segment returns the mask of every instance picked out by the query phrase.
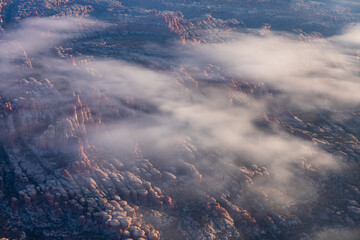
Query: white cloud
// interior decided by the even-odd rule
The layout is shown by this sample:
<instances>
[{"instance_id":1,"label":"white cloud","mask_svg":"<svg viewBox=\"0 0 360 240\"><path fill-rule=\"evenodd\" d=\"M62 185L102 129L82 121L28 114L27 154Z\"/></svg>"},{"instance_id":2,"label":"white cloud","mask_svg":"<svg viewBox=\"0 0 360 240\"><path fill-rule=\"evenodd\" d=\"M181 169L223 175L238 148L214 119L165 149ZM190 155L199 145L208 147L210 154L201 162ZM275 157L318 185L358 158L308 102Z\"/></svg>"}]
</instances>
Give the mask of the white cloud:
<instances>
[{"instance_id":1,"label":"white cloud","mask_svg":"<svg viewBox=\"0 0 360 240\"><path fill-rule=\"evenodd\" d=\"M92 144L102 145L114 152L126 155L131 155L133 143L138 143L146 157L160 158L167 166L175 165L180 161L187 161L196 164L201 163L200 172L215 162L225 176L228 170L224 166L245 165L249 163L267 167L273 178L265 183L259 180L254 188L274 195L281 202L294 202L299 195L287 193L297 184L316 192L316 188L311 180L305 177L306 172L299 175L299 166L305 161L322 174L338 169L340 165L336 157L322 150L311 142L304 141L288 134L274 126L270 126L270 133L259 129L254 123L267 109L267 98L258 99L240 92L236 92L227 85L213 85L215 81L203 82L198 88L187 74L180 74L176 69L164 71L149 69L122 61L93 59L92 63L74 66L68 61L55 59L44 54L36 60L38 65L43 72L36 72L55 84L65 78L69 92L78 91L85 95L90 87L95 86L111 98L115 107L124 107L122 103L132 99L153 106L155 110L146 113L138 112L131 118L120 119L108 125L106 133L96 133L91 140ZM186 56L189 63L184 64L184 72L190 72L195 76L202 76L204 65L215 64L221 67L208 77L230 75L239 76L243 79L263 82L283 92L278 103L286 107L287 103L280 102L284 96L297 106L311 108L324 106L324 98L331 103L357 104L360 99L357 71L358 63L330 39L313 39L301 41L292 35L273 33L263 37L253 33L244 34L234 33L232 41L214 44L208 44L194 47L191 54ZM24 48L35 56L64 39L76 35L80 28L76 20L59 19L61 20L32 20L11 35ZM244 105L231 104L228 97L234 93L239 99L243 99ZM3 41L0 45L2 51L8 50L9 43ZM31 31L33 39L24 39ZM8 69L1 68L1 73L8 73ZM219 181L218 185L226 185L226 181ZM183 53L179 51L179 59L183 58ZM212 159L208 159L209 153L213 153ZM204 177L211 181L212 175ZM7 57L2 57L1 61L7 61ZM50 30L50 41L47 35ZM202 159L195 159L200 155ZM70 36L68 32L74 31Z\"/></svg>"},{"instance_id":2,"label":"white cloud","mask_svg":"<svg viewBox=\"0 0 360 240\"><path fill-rule=\"evenodd\" d=\"M276 32L261 35L257 32L253 33L233 33L232 39L221 43L207 44L194 48L198 55L198 61L219 65L225 73L230 73L234 76L248 81L263 82L272 88L279 90L296 106L307 109L313 109L319 107L333 107L344 104L358 104L360 100L359 89L360 91L359 63L355 57L355 51L342 43L360 44L359 33L360 26L356 25L350 28L342 35L330 38L320 38L314 37L306 39L294 35Z\"/></svg>"}]
</instances>

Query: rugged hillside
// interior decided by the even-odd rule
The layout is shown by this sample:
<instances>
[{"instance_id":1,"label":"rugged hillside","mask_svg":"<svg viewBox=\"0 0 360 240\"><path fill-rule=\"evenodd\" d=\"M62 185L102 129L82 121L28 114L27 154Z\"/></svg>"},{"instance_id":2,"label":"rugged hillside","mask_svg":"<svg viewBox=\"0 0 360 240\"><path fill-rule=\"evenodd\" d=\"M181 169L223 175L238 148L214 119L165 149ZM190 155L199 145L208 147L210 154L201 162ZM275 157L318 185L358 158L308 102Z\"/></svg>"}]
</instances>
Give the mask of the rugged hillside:
<instances>
[{"instance_id":1,"label":"rugged hillside","mask_svg":"<svg viewBox=\"0 0 360 240\"><path fill-rule=\"evenodd\" d=\"M359 138L360 131L358 62L358 42L349 38L343 27L359 22L359 6L355 3L312 1L106 1L0 0L0 22L2 30L0 37L0 237L11 239L308 239L329 239L328 235L358 240L360 219ZM356 27L347 34L357 34Z\"/></svg>"}]
</instances>

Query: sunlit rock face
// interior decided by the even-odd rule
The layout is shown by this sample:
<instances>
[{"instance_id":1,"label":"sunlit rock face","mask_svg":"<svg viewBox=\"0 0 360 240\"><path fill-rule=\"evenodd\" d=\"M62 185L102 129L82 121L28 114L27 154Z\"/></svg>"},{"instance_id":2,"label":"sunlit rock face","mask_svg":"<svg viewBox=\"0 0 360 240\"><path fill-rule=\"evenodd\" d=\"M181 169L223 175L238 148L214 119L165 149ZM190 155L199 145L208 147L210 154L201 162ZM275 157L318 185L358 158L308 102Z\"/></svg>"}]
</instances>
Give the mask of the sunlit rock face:
<instances>
[{"instance_id":1,"label":"sunlit rock face","mask_svg":"<svg viewBox=\"0 0 360 240\"><path fill-rule=\"evenodd\" d=\"M327 239L359 239L360 209L359 149L360 119L359 102L360 80L358 75L360 36L360 5L355 1L202 1L78 1L0 1L0 219L0 238L15 239Z\"/></svg>"}]
</instances>

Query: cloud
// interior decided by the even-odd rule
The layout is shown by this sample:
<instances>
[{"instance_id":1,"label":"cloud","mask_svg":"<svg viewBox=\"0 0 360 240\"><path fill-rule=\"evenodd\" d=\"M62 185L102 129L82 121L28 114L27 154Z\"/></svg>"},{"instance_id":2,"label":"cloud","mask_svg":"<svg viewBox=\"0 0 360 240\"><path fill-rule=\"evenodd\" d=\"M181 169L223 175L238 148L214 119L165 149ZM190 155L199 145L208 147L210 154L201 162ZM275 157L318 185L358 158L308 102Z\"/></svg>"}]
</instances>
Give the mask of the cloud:
<instances>
[{"instance_id":1,"label":"cloud","mask_svg":"<svg viewBox=\"0 0 360 240\"><path fill-rule=\"evenodd\" d=\"M66 18L43 18L39 19L33 18L29 18L22 21L19 27L14 26L13 29L10 29L2 33L0 44L0 52L3 60L4 56L8 58L16 58L24 55L24 51L30 54L33 53L37 53L40 51L49 51L49 48L57 44L61 41L66 39L75 38L81 36L81 29L85 29L90 28L95 29L100 24L88 19Z\"/></svg>"},{"instance_id":2,"label":"cloud","mask_svg":"<svg viewBox=\"0 0 360 240\"><path fill-rule=\"evenodd\" d=\"M360 24L353 24L351 25L346 27L343 31L341 35L335 36L330 38L339 43L345 45L345 47L352 47L352 48L360 46Z\"/></svg>"},{"instance_id":3,"label":"cloud","mask_svg":"<svg viewBox=\"0 0 360 240\"><path fill-rule=\"evenodd\" d=\"M360 88L360 80L358 71L359 63L355 56L356 52L349 45L360 44L358 38L360 26L356 25L347 29L344 34L329 38L309 37L305 38L300 36L286 33L272 32L264 34L257 31L253 31L246 33L232 33L231 39L218 43L212 43L194 47L191 51L196 51L196 61L206 64L214 64L219 66L228 77L241 79L248 81L265 83L268 88L277 90L281 92L279 99L290 101L292 105L304 109L309 109L340 106L344 104L358 104L360 100L359 92ZM344 47L344 43L349 44Z\"/></svg>"},{"instance_id":4,"label":"cloud","mask_svg":"<svg viewBox=\"0 0 360 240\"><path fill-rule=\"evenodd\" d=\"M351 240L357 240L360 234L360 230L356 228L334 228L332 229L325 229L316 233L314 239L317 240L334 240L338 239Z\"/></svg>"},{"instance_id":5,"label":"cloud","mask_svg":"<svg viewBox=\"0 0 360 240\"><path fill-rule=\"evenodd\" d=\"M218 85L206 84L199 88L186 88L177 84L178 80L173 72L163 71L156 71L118 61L96 61L88 66L94 75L94 80L85 79L76 81L90 83L103 91L115 101L122 99L118 104L129 99L134 99L140 103L151 104L157 111L143 112L138 112L130 118L121 119L108 125L106 134L97 134L92 138L93 144L105 147L122 155L130 155L136 143L140 148L144 156L158 163L160 167L170 170L176 168L181 162L187 162L195 165L203 176L204 181L213 182L214 175L204 174L211 165L217 166L221 176L228 174L228 167L232 166L236 168L253 164L266 167L271 174L271 179L264 182L261 178L255 179L253 189L266 193L279 203L290 205L303 198L314 201L316 197L317 188L312 179L305 176L309 171L300 171L305 165L310 165L317 172L325 175L330 171L338 170L341 165L337 157L325 152L311 142L299 139L282 131L275 126L270 125L268 131L258 128L254 122L262 118L262 114L267 111L266 102L262 99L258 99L239 92L233 93L230 87ZM201 189L205 191L216 192L228 185L228 180L220 180L212 184L212 189ZM230 102L228 97L230 93L235 94L249 104L237 105ZM303 187L303 192L291 192L295 185Z\"/></svg>"},{"instance_id":6,"label":"cloud","mask_svg":"<svg viewBox=\"0 0 360 240\"><path fill-rule=\"evenodd\" d=\"M301 41L296 36L282 33L271 33L262 37L257 33L232 33L230 41L195 46L185 57L182 50L175 53L183 66L165 70L153 69L113 59L94 59L73 65L68 59L60 59L44 53L65 39L75 37L83 30L76 19L34 20L27 22L4 39L12 37L14 42L31 53L37 64L30 72L21 73L16 76L34 74L40 79L48 79L66 101L71 102L72 92L80 92L84 99L94 86L110 98L113 108L131 112L130 116L114 118L106 123L107 132L89 134L91 144L102 147L120 156L133 157L133 147L138 143L145 157L149 158L161 168L176 172L176 168L183 163L195 165L204 177L203 181L213 184L211 188L200 190L215 193L230 183L224 176L232 174L232 170L255 164L267 168L271 175L270 178L254 178L253 189L271 196L276 202L290 205L299 200L305 194L312 193L307 200L315 200L317 188L313 180L306 175L313 170L324 176L331 171L339 169L340 163L337 157L324 151L311 142L303 140L284 132L275 125L270 124L264 129L258 127L255 122L263 119L263 114L269 111L269 99L278 99L280 107L288 108L288 103L283 99L288 99L291 104L301 108L312 109L327 106L323 101L328 100L331 105L338 103L345 104L357 104L360 99L357 71L357 62L330 39L312 39ZM229 84L235 75L242 81L264 82L268 86L281 92L279 95L257 97L240 91ZM7 51L10 43L4 40L0 45L0 50ZM306 191L300 193L293 190L295 186L302 186ZM9 73L9 69L1 67L0 74ZM34 38L23 40L25 35L31 33ZM83 102L91 107L91 99ZM8 61L9 57L1 57L1 61ZM21 50L14 58L23 56ZM207 69L210 64L212 72ZM13 67L9 62L6 66Z\"/></svg>"},{"instance_id":7,"label":"cloud","mask_svg":"<svg viewBox=\"0 0 360 240\"><path fill-rule=\"evenodd\" d=\"M0 90L7 91L8 95L17 95L25 91L17 84L25 78L32 77L34 79L43 74L39 68L32 65L44 62L50 59L54 54L54 46L58 45L66 40L75 39L84 36L90 32L99 28L102 24L89 19L69 18L28 18L15 25L0 34L0 73L3 80ZM43 79L39 79L40 83Z\"/></svg>"}]
</instances>

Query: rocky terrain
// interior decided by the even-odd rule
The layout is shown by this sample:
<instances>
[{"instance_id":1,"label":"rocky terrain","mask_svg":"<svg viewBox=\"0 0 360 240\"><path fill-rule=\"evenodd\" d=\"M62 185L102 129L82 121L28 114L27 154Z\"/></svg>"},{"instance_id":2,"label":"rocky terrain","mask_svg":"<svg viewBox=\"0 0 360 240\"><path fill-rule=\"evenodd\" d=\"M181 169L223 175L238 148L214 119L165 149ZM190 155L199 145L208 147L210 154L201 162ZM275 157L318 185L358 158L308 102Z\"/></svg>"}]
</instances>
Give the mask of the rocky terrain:
<instances>
[{"instance_id":1,"label":"rocky terrain","mask_svg":"<svg viewBox=\"0 0 360 240\"><path fill-rule=\"evenodd\" d=\"M0 128L0 237L11 239L254 239L359 239L360 211L360 139L359 80L357 71L360 42L348 38L343 29L360 21L360 5L355 1L286 1L280 0L206 1L172 1L60 0L0 0ZM254 69L251 60L248 69L237 67L248 62L232 57L231 52L222 59L215 50L238 39L248 45L235 45L245 53L254 41L261 50L250 55L265 54L255 61L260 64L274 45L265 45L274 38L282 43L276 51L288 45L308 49L317 68L305 64L307 72L282 69L276 74L276 67ZM272 79L282 77L284 71L287 77L317 78L310 87ZM337 90L312 93L324 79ZM350 80L348 85L336 85L333 80ZM302 59L303 55L295 53L295 59ZM281 66L288 64L281 58Z\"/></svg>"}]
</instances>

